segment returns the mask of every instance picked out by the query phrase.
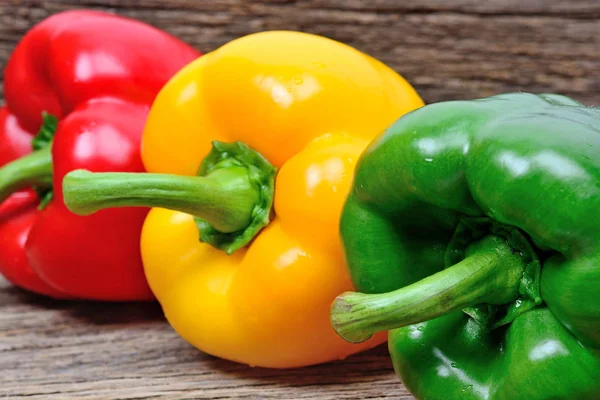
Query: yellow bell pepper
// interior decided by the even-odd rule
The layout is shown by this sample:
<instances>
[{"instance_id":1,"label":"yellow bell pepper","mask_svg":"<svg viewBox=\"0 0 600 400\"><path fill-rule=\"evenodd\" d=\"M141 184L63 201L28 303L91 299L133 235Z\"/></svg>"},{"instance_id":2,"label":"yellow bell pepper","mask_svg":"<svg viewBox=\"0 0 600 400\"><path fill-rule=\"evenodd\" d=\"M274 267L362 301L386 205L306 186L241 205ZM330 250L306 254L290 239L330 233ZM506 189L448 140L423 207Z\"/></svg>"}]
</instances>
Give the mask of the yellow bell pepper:
<instances>
[{"instance_id":1,"label":"yellow bell pepper","mask_svg":"<svg viewBox=\"0 0 600 400\"><path fill-rule=\"evenodd\" d=\"M277 31L250 35L231 42L189 64L163 88L152 107L143 135L142 156L147 171L155 174L93 174L81 171L72 172L64 181L65 204L76 213L89 214L101 208L120 206L155 206L146 219L141 239L141 250L147 279L170 324L184 339L208 354L256 366L282 368L305 366L335 360L384 342L387 337L379 335L362 344L349 344L337 336L329 322L329 305L338 294L353 289L344 262L338 228L342 205L349 190L356 161L370 140L403 114L424 105L417 93L405 80L382 63L346 45L318 36L302 33ZM198 226L202 232L202 243L198 239Z\"/></svg>"}]
</instances>

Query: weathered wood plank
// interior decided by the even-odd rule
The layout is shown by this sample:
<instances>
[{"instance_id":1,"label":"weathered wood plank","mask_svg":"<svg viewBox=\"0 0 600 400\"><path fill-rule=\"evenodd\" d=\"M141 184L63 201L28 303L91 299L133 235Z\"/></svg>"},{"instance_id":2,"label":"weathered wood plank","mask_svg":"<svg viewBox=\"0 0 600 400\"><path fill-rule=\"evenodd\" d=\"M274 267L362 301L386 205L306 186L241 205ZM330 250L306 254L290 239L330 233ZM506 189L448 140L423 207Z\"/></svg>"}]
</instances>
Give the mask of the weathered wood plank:
<instances>
[{"instance_id":1,"label":"weathered wood plank","mask_svg":"<svg viewBox=\"0 0 600 400\"><path fill-rule=\"evenodd\" d=\"M226 398L297 399L301 398L340 399L370 398L377 399L412 399L394 375L385 346L340 362L294 370L272 370L248 367L219 359L201 353L180 339L164 319L157 303L113 304L51 301L25 292L10 286L0 277L0 398L55 399L75 398L88 399L128 399L147 398L176 399L187 398L220 399Z\"/></svg>"},{"instance_id":2,"label":"weathered wood plank","mask_svg":"<svg viewBox=\"0 0 600 400\"><path fill-rule=\"evenodd\" d=\"M239 36L262 30L291 29L316 33L346 42L383 60L410 80L428 102L460 98L473 98L509 91L558 92L569 95L588 104L600 104L600 2L593 0L578 0L566 2L560 0L534 1L502 0L483 2L475 0L410 0L406 1L384 0L369 1L351 0L246 1L242 0L209 1L177 0L166 2L158 0L12 1L0 0L0 66L4 64L16 42L28 28L50 14L67 8L86 7L105 9L143 20L179 36L203 51L209 51Z\"/></svg>"}]
</instances>

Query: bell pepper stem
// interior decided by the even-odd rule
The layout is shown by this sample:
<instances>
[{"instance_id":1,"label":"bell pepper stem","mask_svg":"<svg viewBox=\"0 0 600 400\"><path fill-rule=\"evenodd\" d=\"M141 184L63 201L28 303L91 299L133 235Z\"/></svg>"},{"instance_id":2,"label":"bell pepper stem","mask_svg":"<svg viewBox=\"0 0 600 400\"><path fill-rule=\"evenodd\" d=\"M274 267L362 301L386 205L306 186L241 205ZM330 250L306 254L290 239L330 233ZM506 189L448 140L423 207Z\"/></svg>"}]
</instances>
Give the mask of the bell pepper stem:
<instances>
[{"instance_id":1,"label":"bell pepper stem","mask_svg":"<svg viewBox=\"0 0 600 400\"><path fill-rule=\"evenodd\" d=\"M106 208L121 207L159 207L183 212L195 216L200 241L231 254L245 246L271 221L274 193L274 183L277 169L273 166L259 153L241 142L225 143L215 141L211 150L202 162L197 176L144 173L93 173L81 170L72 171L63 178L63 196L66 207L76 214L87 215Z\"/></svg>"},{"instance_id":2,"label":"bell pepper stem","mask_svg":"<svg viewBox=\"0 0 600 400\"><path fill-rule=\"evenodd\" d=\"M184 212L204 219L220 232L234 232L244 228L251 222L253 209L258 201L259 193L247 178L247 173L244 167L233 167L218 170L205 177L142 173L94 173L83 170L75 170L66 175L63 182L63 191L66 207L78 215L88 215L105 208L122 207L159 207Z\"/></svg>"},{"instance_id":3,"label":"bell pepper stem","mask_svg":"<svg viewBox=\"0 0 600 400\"><path fill-rule=\"evenodd\" d=\"M402 327L430 320L452 311L483 303L492 304L504 304L514 300L519 296L519 284L523 275L525 264L518 252L514 251L504 240L494 236L489 236L470 246L465 257L461 262L410 285L388 293L370 294L347 292L336 298L331 307L331 322L336 332L347 341L355 343L365 341L375 333Z\"/></svg>"},{"instance_id":4,"label":"bell pepper stem","mask_svg":"<svg viewBox=\"0 0 600 400\"><path fill-rule=\"evenodd\" d=\"M16 191L33 186L40 187L50 187L52 184L52 160L51 147L48 146L4 165L0 170L0 203Z\"/></svg>"}]
</instances>

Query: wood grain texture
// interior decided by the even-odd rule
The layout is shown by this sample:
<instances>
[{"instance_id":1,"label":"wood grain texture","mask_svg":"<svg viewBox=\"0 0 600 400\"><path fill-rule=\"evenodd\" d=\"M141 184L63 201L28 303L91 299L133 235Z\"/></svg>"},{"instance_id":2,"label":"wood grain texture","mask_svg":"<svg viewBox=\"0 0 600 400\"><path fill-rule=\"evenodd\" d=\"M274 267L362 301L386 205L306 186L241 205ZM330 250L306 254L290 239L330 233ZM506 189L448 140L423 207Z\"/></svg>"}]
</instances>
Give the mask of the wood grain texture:
<instances>
[{"instance_id":1,"label":"wood grain texture","mask_svg":"<svg viewBox=\"0 0 600 400\"><path fill-rule=\"evenodd\" d=\"M155 303L117 304L53 301L16 289L0 278L0 398L21 399L290 399L393 399L408 400L412 398L394 375L385 346L338 362L303 369L279 370L252 368L215 358L201 353L179 338L164 320L159 306Z\"/></svg>"},{"instance_id":2,"label":"wood grain texture","mask_svg":"<svg viewBox=\"0 0 600 400\"><path fill-rule=\"evenodd\" d=\"M81 7L106 10L146 21L177 36L206 52L242 35L263 30L287 29L311 32L343 41L384 61L411 81L427 102L480 97L508 91L559 92L589 104L600 104L600 2L596 0L402 0L281 0L259 1L229 0L210 1L192 0L89 0L23 1L0 0L0 70L4 65L16 43L31 26L51 14L62 10ZM249 368L202 354L181 340L166 323L157 304L120 304L72 303L52 301L13 288L0 279L0 398L57 399L73 398L96 399L178 399L187 398L210 399L286 399L309 398L332 399L413 399L394 376L385 346L340 362L297 370L279 371Z\"/></svg>"},{"instance_id":3,"label":"wood grain texture","mask_svg":"<svg viewBox=\"0 0 600 400\"><path fill-rule=\"evenodd\" d=\"M600 104L600 2L596 0L494 0L490 1L466 0L274 0L267 1L229 0L208 1L202 0L58 0L50 1L28 0L0 0L0 65L4 65L17 40L35 23L53 13L66 9L83 7L107 10L143 20L180 37L204 52L209 51L239 36L263 30L286 29L307 31L343 41L384 61L411 81L427 102L480 97L508 91L557 92L571 96L587 104Z\"/></svg>"}]
</instances>

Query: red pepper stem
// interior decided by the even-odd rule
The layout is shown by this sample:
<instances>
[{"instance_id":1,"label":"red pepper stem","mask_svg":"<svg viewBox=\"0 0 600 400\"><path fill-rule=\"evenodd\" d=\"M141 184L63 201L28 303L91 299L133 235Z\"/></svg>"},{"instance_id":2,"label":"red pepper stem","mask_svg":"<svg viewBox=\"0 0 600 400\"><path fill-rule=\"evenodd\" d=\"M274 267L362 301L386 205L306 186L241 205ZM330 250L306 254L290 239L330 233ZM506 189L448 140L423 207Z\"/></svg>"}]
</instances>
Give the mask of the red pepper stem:
<instances>
[{"instance_id":1,"label":"red pepper stem","mask_svg":"<svg viewBox=\"0 0 600 400\"><path fill-rule=\"evenodd\" d=\"M450 267L410 285L388 293L376 294L367 294L350 292L342 294L333 303L331 309L331 321L334 328L341 337L350 342L357 343L367 340L374 333L402 327L430 320L454 310L458 310L483 303L492 304L506 304L516 299L519 295L519 285L525 268L525 264L519 253L514 251L504 240L494 236L489 236L470 246L465 259Z\"/></svg>"},{"instance_id":2,"label":"red pepper stem","mask_svg":"<svg viewBox=\"0 0 600 400\"><path fill-rule=\"evenodd\" d=\"M41 187L50 187L52 184L52 161L51 146L38 150L4 165L0 170L0 202L2 202L15 192L32 186Z\"/></svg>"},{"instance_id":3,"label":"red pepper stem","mask_svg":"<svg viewBox=\"0 0 600 400\"><path fill-rule=\"evenodd\" d=\"M117 207L159 207L184 212L203 219L216 229L225 233L238 231L248 226L252 220L254 209L259 201L259 191L249 180L246 168L237 166L217 170L204 177L146 173L94 173L83 170L73 171L66 175L63 181L63 192L65 204L74 214L88 215L103 209Z\"/></svg>"}]
</instances>

